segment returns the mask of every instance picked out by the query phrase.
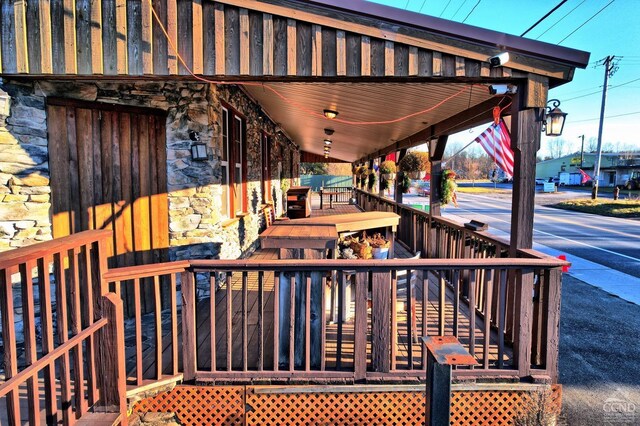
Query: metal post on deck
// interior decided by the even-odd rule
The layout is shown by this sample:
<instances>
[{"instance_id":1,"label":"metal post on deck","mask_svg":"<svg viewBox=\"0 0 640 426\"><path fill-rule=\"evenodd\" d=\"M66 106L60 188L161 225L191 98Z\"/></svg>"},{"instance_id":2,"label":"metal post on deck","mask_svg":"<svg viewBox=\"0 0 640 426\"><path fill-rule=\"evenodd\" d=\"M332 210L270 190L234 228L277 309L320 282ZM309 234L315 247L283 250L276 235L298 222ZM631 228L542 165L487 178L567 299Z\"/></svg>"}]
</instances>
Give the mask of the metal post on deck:
<instances>
[{"instance_id":1,"label":"metal post on deck","mask_svg":"<svg viewBox=\"0 0 640 426\"><path fill-rule=\"evenodd\" d=\"M478 364L474 357L462 346L455 336L427 336L421 338L427 350L427 366L426 411L425 416L428 420L428 426L448 426L450 422L451 402L451 378L452 366L473 366Z\"/></svg>"}]
</instances>

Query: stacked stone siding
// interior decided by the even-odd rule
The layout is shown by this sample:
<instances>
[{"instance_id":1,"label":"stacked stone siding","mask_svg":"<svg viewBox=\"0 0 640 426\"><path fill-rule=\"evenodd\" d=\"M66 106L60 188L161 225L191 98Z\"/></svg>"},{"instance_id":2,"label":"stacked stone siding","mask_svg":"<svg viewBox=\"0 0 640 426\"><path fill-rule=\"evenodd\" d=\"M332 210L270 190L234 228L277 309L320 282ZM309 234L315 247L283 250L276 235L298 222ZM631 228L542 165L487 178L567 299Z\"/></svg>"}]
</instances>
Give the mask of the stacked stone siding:
<instances>
[{"instance_id":1,"label":"stacked stone siding","mask_svg":"<svg viewBox=\"0 0 640 426\"><path fill-rule=\"evenodd\" d=\"M46 116L46 97L55 97L154 108L167 111L166 138L170 255L171 260L193 258L236 258L246 256L257 247L259 233L263 225L262 206L264 202L261 181L261 135L263 131L272 136L271 162L273 197L278 211L282 213L281 179L290 179L290 162L294 161L294 170L298 170L299 150L294 144L276 130L275 124L264 114L260 107L236 86L181 82L61 82L49 81L29 82L1 81L0 86L0 251L52 238ZM246 145L248 210L243 217L229 218L223 214L220 158L222 154L221 121L222 102L231 106L246 118ZM198 132L201 141L207 145L209 157L207 161L192 161L190 132ZM2 95L9 106L2 108Z\"/></svg>"}]
</instances>

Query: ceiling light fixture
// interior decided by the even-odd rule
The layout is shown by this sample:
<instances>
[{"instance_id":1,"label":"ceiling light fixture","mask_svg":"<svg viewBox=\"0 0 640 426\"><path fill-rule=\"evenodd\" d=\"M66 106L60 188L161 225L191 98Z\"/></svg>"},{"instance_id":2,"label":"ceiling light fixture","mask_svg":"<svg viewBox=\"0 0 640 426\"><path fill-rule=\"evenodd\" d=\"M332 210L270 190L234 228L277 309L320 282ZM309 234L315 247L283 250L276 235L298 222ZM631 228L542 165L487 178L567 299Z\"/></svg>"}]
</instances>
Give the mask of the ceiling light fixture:
<instances>
[{"instance_id":1,"label":"ceiling light fixture","mask_svg":"<svg viewBox=\"0 0 640 426\"><path fill-rule=\"evenodd\" d=\"M332 143L333 142L329 139L324 139L324 144L328 146L330 146Z\"/></svg>"},{"instance_id":2,"label":"ceiling light fixture","mask_svg":"<svg viewBox=\"0 0 640 426\"><path fill-rule=\"evenodd\" d=\"M324 116L329 119L333 119L336 118L339 113L337 111L328 109L324 109L323 112Z\"/></svg>"},{"instance_id":3,"label":"ceiling light fixture","mask_svg":"<svg viewBox=\"0 0 640 426\"><path fill-rule=\"evenodd\" d=\"M326 128L325 127L324 132L327 136L330 136L334 134L335 130L331 128Z\"/></svg>"}]
</instances>

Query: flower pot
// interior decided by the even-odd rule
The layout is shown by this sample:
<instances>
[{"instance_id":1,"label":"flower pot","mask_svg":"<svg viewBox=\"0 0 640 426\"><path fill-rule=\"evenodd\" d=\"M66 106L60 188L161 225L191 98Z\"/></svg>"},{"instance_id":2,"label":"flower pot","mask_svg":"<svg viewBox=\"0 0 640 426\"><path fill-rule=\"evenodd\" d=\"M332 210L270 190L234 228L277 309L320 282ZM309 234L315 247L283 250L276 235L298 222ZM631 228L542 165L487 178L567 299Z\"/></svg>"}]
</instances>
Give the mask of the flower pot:
<instances>
[{"instance_id":1,"label":"flower pot","mask_svg":"<svg viewBox=\"0 0 640 426\"><path fill-rule=\"evenodd\" d=\"M385 248L372 248L372 255L373 259L388 259L389 248L387 247Z\"/></svg>"},{"instance_id":2,"label":"flower pot","mask_svg":"<svg viewBox=\"0 0 640 426\"><path fill-rule=\"evenodd\" d=\"M393 180L395 178L396 174L394 173L384 173L386 174L382 174L382 178L386 180Z\"/></svg>"},{"instance_id":3,"label":"flower pot","mask_svg":"<svg viewBox=\"0 0 640 426\"><path fill-rule=\"evenodd\" d=\"M426 171L419 171L417 172L409 172L407 173L410 178L415 180L419 179L423 179L426 175Z\"/></svg>"}]
</instances>

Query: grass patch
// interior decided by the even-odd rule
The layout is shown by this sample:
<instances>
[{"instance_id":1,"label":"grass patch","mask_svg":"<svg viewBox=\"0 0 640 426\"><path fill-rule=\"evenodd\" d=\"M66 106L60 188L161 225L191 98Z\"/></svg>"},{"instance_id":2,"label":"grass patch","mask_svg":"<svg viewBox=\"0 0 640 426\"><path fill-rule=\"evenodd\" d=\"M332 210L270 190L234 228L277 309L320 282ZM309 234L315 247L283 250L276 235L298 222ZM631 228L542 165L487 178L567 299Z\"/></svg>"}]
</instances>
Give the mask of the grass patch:
<instances>
[{"instance_id":1,"label":"grass patch","mask_svg":"<svg viewBox=\"0 0 640 426\"><path fill-rule=\"evenodd\" d=\"M455 191L462 193L478 194L489 193L502 194L511 193L511 190L501 189L497 189L485 187L479 187L459 186Z\"/></svg>"},{"instance_id":2,"label":"grass patch","mask_svg":"<svg viewBox=\"0 0 640 426\"><path fill-rule=\"evenodd\" d=\"M632 200L616 200L618 201L600 199L594 200L590 199L577 199L566 201L553 205L552 207L583 212L588 213L621 218L640 218L640 200L636 199Z\"/></svg>"}]
</instances>

